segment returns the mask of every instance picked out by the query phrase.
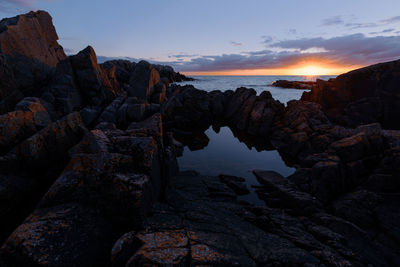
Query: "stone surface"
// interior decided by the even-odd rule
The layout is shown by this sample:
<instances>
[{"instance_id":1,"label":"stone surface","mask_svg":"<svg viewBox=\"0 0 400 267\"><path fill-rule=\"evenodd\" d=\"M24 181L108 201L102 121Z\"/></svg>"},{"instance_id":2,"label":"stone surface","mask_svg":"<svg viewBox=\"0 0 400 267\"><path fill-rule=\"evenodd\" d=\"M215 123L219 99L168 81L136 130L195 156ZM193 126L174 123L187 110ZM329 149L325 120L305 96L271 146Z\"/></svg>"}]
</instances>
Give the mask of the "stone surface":
<instances>
[{"instance_id":1,"label":"stone surface","mask_svg":"<svg viewBox=\"0 0 400 267\"><path fill-rule=\"evenodd\" d=\"M382 63L355 70L337 77L328 81L318 80L316 84L309 93L303 93L302 100L313 101L321 104L322 108L327 112L328 116L334 120L344 124L352 126L376 122L380 122L385 129L399 129L400 125L394 114L399 114L400 98L397 85L400 79L400 60L390 62Z\"/></svg>"},{"instance_id":2,"label":"stone surface","mask_svg":"<svg viewBox=\"0 0 400 267\"><path fill-rule=\"evenodd\" d=\"M0 53L7 55L12 56L16 53L32 59L36 59L52 67L55 67L59 61L65 59L66 57L62 47L57 43L58 37L55 29L53 25L51 16L46 11L36 11L38 12L33 12L0 21Z\"/></svg>"}]
</instances>

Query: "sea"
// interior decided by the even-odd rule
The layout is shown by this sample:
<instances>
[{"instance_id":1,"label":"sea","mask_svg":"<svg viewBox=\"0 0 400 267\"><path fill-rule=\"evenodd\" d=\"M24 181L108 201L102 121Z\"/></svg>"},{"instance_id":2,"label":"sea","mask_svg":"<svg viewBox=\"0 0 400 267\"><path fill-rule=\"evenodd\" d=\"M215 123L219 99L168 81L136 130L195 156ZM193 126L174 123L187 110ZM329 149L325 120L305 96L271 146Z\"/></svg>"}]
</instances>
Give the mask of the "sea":
<instances>
[{"instance_id":1,"label":"sea","mask_svg":"<svg viewBox=\"0 0 400 267\"><path fill-rule=\"evenodd\" d=\"M286 177L294 173L296 168L286 163L277 150L269 146L255 146L253 142L246 141L246 137L239 138L229 127L216 128L210 127L205 133L209 140L206 146L199 148L191 148L185 146L183 154L178 160L179 166L181 171L190 170L194 170L203 175L210 175L215 176L222 174L237 176L245 178L250 194L239 197L239 200L243 200L251 203L255 205L264 205L264 202L257 196L256 189L259 184L255 176L253 175L252 170L258 169L275 171ZM231 90L241 87L253 88L259 94L266 90L270 91L274 98L284 104L291 100L300 99L302 94L305 90L289 89L273 87L270 85L277 80L308 81L313 81L317 79L322 79L326 80L336 76L229 76L194 76L194 81L181 82L177 84L184 85L192 84L195 88L207 91L220 90L222 91Z\"/></svg>"},{"instance_id":2,"label":"sea","mask_svg":"<svg viewBox=\"0 0 400 267\"><path fill-rule=\"evenodd\" d=\"M279 80L300 81L314 81L317 79L321 79L326 80L330 78L334 78L336 76L192 76L197 80L193 81L181 82L180 85L193 84L197 89L201 89L207 91L218 90L222 91L231 90L241 87L253 88L259 94L266 90L270 91L274 98L284 104L293 99L300 99L302 94L306 90L288 89L273 87L270 85L275 81Z\"/></svg>"}]
</instances>

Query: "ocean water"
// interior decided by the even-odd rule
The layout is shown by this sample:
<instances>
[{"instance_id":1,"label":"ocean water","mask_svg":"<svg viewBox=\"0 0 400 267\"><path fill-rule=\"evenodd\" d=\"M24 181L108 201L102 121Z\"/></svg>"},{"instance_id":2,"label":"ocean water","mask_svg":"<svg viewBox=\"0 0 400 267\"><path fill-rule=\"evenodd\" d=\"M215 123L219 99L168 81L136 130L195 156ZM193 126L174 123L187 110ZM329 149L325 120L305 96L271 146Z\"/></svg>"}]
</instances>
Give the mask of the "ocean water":
<instances>
[{"instance_id":1,"label":"ocean water","mask_svg":"<svg viewBox=\"0 0 400 267\"><path fill-rule=\"evenodd\" d=\"M246 87L255 89L258 94L266 90L270 91L274 98L285 104L289 101L295 99L300 99L302 94L306 90L290 89L284 89L270 86L274 81L279 80L308 81L315 81L317 78L326 80L330 78L334 78L336 76L192 76L197 80L178 83L178 84L183 85L190 84L194 85L197 89L201 89L206 91L219 90L223 91L230 90L234 90L240 87Z\"/></svg>"},{"instance_id":2,"label":"ocean water","mask_svg":"<svg viewBox=\"0 0 400 267\"><path fill-rule=\"evenodd\" d=\"M257 146L257 142L254 138L243 136L239 139L228 126L215 130L211 127L204 133L208 138L204 144L204 136L200 146L185 146L183 154L178 160L180 170L195 170L204 175L209 175L216 176L220 174L225 174L237 176L245 178L250 194L244 196L240 196L239 199L245 200L256 205L264 205L263 201L259 199L252 186L260 185L251 171L255 169L272 170L277 172L286 177L294 173L295 168L287 165L282 158L277 150L270 146L261 145ZM304 90L276 88L269 85L278 79L308 81L318 78L325 79L334 78L331 76L313 77L295 76L195 76L197 80L179 83L183 85L190 84L194 85L196 88L208 91L217 90L223 91L236 89L243 86L255 89L259 95L263 90L269 90L274 98L285 104L289 101L295 99L300 99Z\"/></svg>"}]
</instances>

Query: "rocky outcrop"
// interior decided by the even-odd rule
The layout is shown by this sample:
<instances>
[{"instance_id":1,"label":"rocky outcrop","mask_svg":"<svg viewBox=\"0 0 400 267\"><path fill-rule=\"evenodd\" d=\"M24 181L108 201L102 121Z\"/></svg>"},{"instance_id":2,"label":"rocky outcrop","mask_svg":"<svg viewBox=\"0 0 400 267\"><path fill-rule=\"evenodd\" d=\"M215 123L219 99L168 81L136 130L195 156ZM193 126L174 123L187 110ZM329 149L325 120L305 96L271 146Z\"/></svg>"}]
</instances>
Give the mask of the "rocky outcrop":
<instances>
[{"instance_id":1,"label":"rocky outcrop","mask_svg":"<svg viewBox=\"0 0 400 267\"><path fill-rule=\"evenodd\" d=\"M58 62L66 58L62 47L57 43L58 37L49 14L44 11L37 11L0 21L0 113L3 114L12 110L14 107L24 96L40 96L38 92L41 86L49 80Z\"/></svg>"},{"instance_id":2,"label":"rocky outcrop","mask_svg":"<svg viewBox=\"0 0 400 267\"><path fill-rule=\"evenodd\" d=\"M396 61L378 64L349 72L328 81L318 80L311 91L303 94L302 100L316 102L321 104L322 108L333 121L338 122L344 125L354 126L376 122L379 122L384 128L391 129L399 129L400 125L395 114L399 114L400 98L398 91L398 86L400 79L400 60Z\"/></svg>"},{"instance_id":3,"label":"rocky outcrop","mask_svg":"<svg viewBox=\"0 0 400 267\"><path fill-rule=\"evenodd\" d=\"M166 123L171 127L186 129L200 129L205 130L212 124L225 124L255 136L262 136L269 133L275 119L277 119L283 111L284 106L280 102L273 99L271 94L267 91L257 96L254 89L243 88L238 88L235 92L231 91L222 92L218 91L207 92L199 90L190 85L181 87L172 87L168 93L168 100L163 107L163 114L166 119Z\"/></svg>"},{"instance_id":4,"label":"rocky outcrop","mask_svg":"<svg viewBox=\"0 0 400 267\"><path fill-rule=\"evenodd\" d=\"M48 266L70 266L78 263L92 266L102 264L109 261L108 253L113 241L125 231L139 228L144 222L146 215L150 212L152 205L163 193L163 189L167 186L169 177L176 172L176 161L173 147L167 136L163 138L161 117L157 116L148 122L133 126L126 132L118 130L92 130L70 152L71 158L70 162L50 188L31 215L13 232L5 243L1 251L2 257L7 264L24 265L44 264Z\"/></svg>"},{"instance_id":5,"label":"rocky outcrop","mask_svg":"<svg viewBox=\"0 0 400 267\"><path fill-rule=\"evenodd\" d=\"M36 59L41 62L46 64L51 67L55 67L59 61L65 59L66 57L62 47L57 43L58 37L55 29L53 25L51 16L46 11L37 11L7 19L0 21L0 53L4 55L13 56L17 54L24 56L31 59Z\"/></svg>"},{"instance_id":6,"label":"rocky outcrop","mask_svg":"<svg viewBox=\"0 0 400 267\"><path fill-rule=\"evenodd\" d=\"M100 106L109 103L121 92L117 85L110 80L105 70L101 66L97 64L97 57L92 47L90 46L70 58L71 64L74 70L76 80L87 103L94 106Z\"/></svg>"},{"instance_id":7,"label":"rocky outcrop","mask_svg":"<svg viewBox=\"0 0 400 267\"><path fill-rule=\"evenodd\" d=\"M271 86L283 88L294 89L301 89L299 90L311 89L316 83L317 82L309 81L297 81L281 80L277 80L271 84Z\"/></svg>"},{"instance_id":8,"label":"rocky outcrop","mask_svg":"<svg viewBox=\"0 0 400 267\"><path fill-rule=\"evenodd\" d=\"M249 266L281 265L328 266L398 266L400 262L398 216L400 184L400 131L385 128L396 128L396 103L397 62L374 66L327 81L317 81L310 93L303 96L311 101L290 101L286 107L265 91L258 96L253 89L239 88L234 91L203 91L190 86L171 84L185 78L170 67L118 60L98 64L94 49L88 47L76 55L65 58L57 52L57 37L46 12L34 12L0 22L0 41L15 52L0 54L0 222L0 266L123 266L162 265L192 266L196 265ZM200 149L210 141L203 131L212 125L217 132L220 125L229 125L240 140L251 139L249 148L266 149L255 144L260 140L270 149L276 148L285 159L296 167L296 173L286 178L272 171L254 170L260 185L253 188L266 205L261 207L238 200L238 196L249 192L243 178L225 175L217 177L203 176L193 172L178 173L177 155L183 151L183 145L173 138L179 136L190 149ZM25 47L10 41L21 36L27 28L26 39L38 37ZM44 61L42 51L26 50L39 44L50 49ZM378 123L358 125L359 122L382 121L383 127ZM337 121L357 127L337 125Z\"/></svg>"}]
</instances>

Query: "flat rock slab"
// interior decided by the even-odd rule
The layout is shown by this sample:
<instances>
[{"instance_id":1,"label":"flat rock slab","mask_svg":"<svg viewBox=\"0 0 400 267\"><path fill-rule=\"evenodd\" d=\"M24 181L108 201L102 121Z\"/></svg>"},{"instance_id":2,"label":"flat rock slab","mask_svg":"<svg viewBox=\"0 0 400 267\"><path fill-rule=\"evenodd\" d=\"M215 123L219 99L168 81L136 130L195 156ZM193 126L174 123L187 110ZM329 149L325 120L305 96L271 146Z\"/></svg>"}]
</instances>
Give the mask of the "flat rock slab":
<instances>
[{"instance_id":1,"label":"flat rock slab","mask_svg":"<svg viewBox=\"0 0 400 267\"><path fill-rule=\"evenodd\" d=\"M167 204L157 203L154 214L149 218L144 231L124 235L116 244L112 256L118 264L124 263L128 266L143 266L147 264L158 266L196 266L200 265L215 266L256 266L270 263L283 264L317 264L321 261L288 240L272 233L265 232L253 224L243 219L246 209L233 199L231 189L219 181L218 177L200 176L193 172L180 173L174 182L174 186L167 196ZM134 254L126 252L132 251L132 247L139 247Z\"/></svg>"}]
</instances>

